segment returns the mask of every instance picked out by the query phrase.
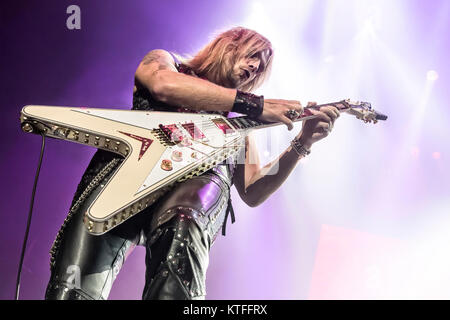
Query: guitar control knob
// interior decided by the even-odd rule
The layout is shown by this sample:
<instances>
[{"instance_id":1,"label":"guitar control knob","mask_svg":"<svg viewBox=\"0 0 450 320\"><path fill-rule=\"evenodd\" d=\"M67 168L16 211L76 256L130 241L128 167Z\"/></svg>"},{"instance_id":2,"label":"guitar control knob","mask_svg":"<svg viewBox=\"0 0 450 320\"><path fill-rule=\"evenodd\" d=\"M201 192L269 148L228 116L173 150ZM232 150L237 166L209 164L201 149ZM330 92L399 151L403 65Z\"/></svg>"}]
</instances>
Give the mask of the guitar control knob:
<instances>
[{"instance_id":1,"label":"guitar control knob","mask_svg":"<svg viewBox=\"0 0 450 320\"><path fill-rule=\"evenodd\" d=\"M175 150L175 152L174 150L171 157L173 161L179 162L183 160L183 155L181 151L179 151Z\"/></svg>"},{"instance_id":2,"label":"guitar control knob","mask_svg":"<svg viewBox=\"0 0 450 320\"><path fill-rule=\"evenodd\" d=\"M166 171L171 171L173 169L172 162L172 161L168 159L163 159L165 160L162 160L161 164L161 168Z\"/></svg>"}]
</instances>

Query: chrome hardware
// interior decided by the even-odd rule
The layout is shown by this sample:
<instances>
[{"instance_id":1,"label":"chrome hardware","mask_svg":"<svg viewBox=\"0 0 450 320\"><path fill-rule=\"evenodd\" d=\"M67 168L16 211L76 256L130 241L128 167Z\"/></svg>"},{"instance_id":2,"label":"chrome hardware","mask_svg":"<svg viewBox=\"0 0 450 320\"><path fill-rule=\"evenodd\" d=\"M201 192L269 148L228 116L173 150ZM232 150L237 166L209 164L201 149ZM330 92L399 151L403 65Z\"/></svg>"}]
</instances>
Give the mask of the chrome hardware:
<instances>
[{"instance_id":1,"label":"chrome hardware","mask_svg":"<svg viewBox=\"0 0 450 320\"><path fill-rule=\"evenodd\" d=\"M162 160L161 164L161 168L166 171L171 171L173 168L172 161L168 159L163 159L165 160Z\"/></svg>"},{"instance_id":2,"label":"chrome hardware","mask_svg":"<svg viewBox=\"0 0 450 320\"><path fill-rule=\"evenodd\" d=\"M33 127L28 123L24 123L22 126L22 130L25 132L30 133L34 131Z\"/></svg>"},{"instance_id":3,"label":"chrome hardware","mask_svg":"<svg viewBox=\"0 0 450 320\"><path fill-rule=\"evenodd\" d=\"M181 151L175 150L174 150L171 157L173 161L180 162L183 160L183 155Z\"/></svg>"}]
</instances>

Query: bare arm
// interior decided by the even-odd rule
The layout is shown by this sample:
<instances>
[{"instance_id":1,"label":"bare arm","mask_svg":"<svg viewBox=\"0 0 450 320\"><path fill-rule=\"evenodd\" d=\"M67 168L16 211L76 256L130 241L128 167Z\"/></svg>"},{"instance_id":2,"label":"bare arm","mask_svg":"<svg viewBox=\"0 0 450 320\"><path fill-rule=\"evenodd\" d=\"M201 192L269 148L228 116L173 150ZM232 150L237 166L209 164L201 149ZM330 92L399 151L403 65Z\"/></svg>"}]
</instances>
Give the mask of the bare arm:
<instances>
[{"instance_id":1,"label":"bare arm","mask_svg":"<svg viewBox=\"0 0 450 320\"><path fill-rule=\"evenodd\" d=\"M246 155L244 164L238 164L234 177L234 182L237 190L242 200L251 207L257 206L263 202L284 183L301 158L291 147L288 147L278 158L261 168L255 144L250 135L246 140ZM335 120L339 115L339 111L334 107L322 107L320 112L313 111L318 115L316 119L305 121L302 130L297 136L303 146L310 150L312 144L322 139L328 135L328 129L332 128Z\"/></svg>"},{"instance_id":2,"label":"bare arm","mask_svg":"<svg viewBox=\"0 0 450 320\"><path fill-rule=\"evenodd\" d=\"M231 111L236 96L237 90L223 87L209 81L181 73L177 71L173 57L166 51L158 49L149 52L144 58L137 68L135 75L135 82L137 87L143 87L147 88L155 99L173 106L180 106L195 110L222 111ZM301 113L302 109L300 102L296 101L277 99L265 99L263 113L258 119L269 122L284 122L290 130L293 126L292 121L285 116L287 110L295 110Z\"/></svg>"},{"instance_id":3,"label":"bare arm","mask_svg":"<svg viewBox=\"0 0 450 320\"><path fill-rule=\"evenodd\" d=\"M245 164L238 164L234 177L234 183L241 198L245 203L251 207L255 207L259 205L263 202L274 192L281 186L296 166L300 158L291 147L287 148L278 158L265 165L264 167L260 167L260 162L253 138L250 136L246 138L246 151Z\"/></svg>"},{"instance_id":4,"label":"bare arm","mask_svg":"<svg viewBox=\"0 0 450 320\"><path fill-rule=\"evenodd\" d=\"M181 106L196 110L225 111L231 111L236 94L236 89L225 88L203 79L177 72L173 58L167 51L161 50L153 50L147 54L137 68L135 76L136 85L146 87L157 100L175 106Z\"/></svg>"}]
</instances>

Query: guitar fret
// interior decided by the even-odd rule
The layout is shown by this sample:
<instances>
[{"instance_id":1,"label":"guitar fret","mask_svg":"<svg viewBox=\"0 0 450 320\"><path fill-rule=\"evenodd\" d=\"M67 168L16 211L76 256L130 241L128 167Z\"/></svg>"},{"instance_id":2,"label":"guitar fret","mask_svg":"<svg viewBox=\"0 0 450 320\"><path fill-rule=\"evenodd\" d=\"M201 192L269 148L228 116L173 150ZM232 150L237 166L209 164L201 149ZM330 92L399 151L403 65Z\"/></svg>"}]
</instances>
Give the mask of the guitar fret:
<instances>
[{"instance_id":1,"label":"guitar fret","mask_svg":"<svg viewBox=\"0 0 450 320\"><path fill-rule=\"evenodd\" d=\"M247 128L251 127L251 125L247 120L246 118L243 118L241 119L243 123L245 128Z\"/></svg>"},{"instance_id":2,"label":"guitar fret","mask_svg":"<svg viewBox=\"0 0 450 320\"><path fill-rule=\"evenodd\" d=\"M245 129L245 127L240 118L237 118L236 120L240 129Z\"/></svg>"},{"instance_id":3,"label":"guitar fret","mask_svg":"<svg viewBox=\"0 0 450 320\"><path fill-rule=\"evenodd\" d=\"M236 120L240 129L244 129L246 128L244 123L243 122L241 118L236 118Z\"/></svg>"},{"instance_id":4,"label":"guitar fret","mask_svg":"<svg viewBox=\"0 0 450 320\"><path fill-rule=\"evenodd\" d=\"M235 128L236 129L247 129L259 126L265 124L257 120L248 118L249 117L236 117L234 118L229 118L228 120Z\"/></svg>"},{"instance_id":5,"label":"guitar fret","mask_svg":"<svg viewBox=\"0 0 450 320\"><path fill-rule=\"evenodd\" d=\"M252 126L253 126L255 127L263 124L262 122L252 119L251 118L251 122Z\"/></svg>"},{"instance_id":6,"label":"guitar fret","mask_svg":"<svg viewBox=\"0 0 450 320\"><path fill-rule=\"evenodd\" d=\"M241 128L237 120L237 118L229 118L228 120L232 125L235 129L241 129Z\"/></svg>"}]
</instances>

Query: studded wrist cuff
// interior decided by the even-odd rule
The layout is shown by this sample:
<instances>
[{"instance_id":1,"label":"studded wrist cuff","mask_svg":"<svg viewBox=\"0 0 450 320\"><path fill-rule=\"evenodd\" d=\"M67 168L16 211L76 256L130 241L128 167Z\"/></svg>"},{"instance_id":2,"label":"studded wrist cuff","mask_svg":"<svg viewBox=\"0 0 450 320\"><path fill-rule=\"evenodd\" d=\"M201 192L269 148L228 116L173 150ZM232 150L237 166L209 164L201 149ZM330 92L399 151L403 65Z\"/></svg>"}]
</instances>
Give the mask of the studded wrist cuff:
<instances>
[{"instance_id":1,"label":"studded wrist cuff","mask_svg":"<svg viewBox=\"0 0 450 320\"><path fill-rule=\"evenodd\" d=\"M255 95L250 93L237 90L236 97L231 111L247 115L252 118L256 119L262 114L264 105L264 97Z\"/></svg>"}]
</instances>

